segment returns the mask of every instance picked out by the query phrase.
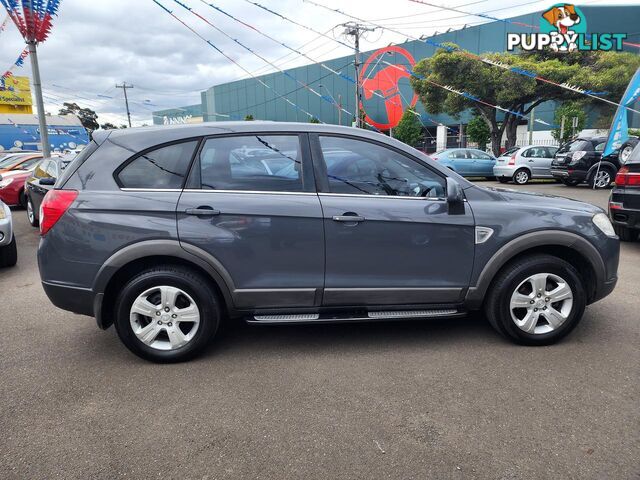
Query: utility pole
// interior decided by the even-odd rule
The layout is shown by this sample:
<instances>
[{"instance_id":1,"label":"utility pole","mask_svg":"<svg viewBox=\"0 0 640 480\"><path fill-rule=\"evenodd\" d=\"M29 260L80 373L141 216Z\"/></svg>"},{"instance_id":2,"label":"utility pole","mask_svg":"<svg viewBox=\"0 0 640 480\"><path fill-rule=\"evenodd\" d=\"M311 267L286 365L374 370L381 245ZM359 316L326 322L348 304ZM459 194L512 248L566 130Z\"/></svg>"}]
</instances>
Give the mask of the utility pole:
<instances>
[{"instance_id":1,"label":"utility pole","mask_svg":"<svg viewBox=\"0 0 640 480\"><path fill-rule=\"evenodd\" d=\"M355 113L356 117L355 124L357 128L362 127L361 122L360 113L361 93L360 76L359 72L361 64L360 59L360 37L363 32L370 32L375 30L376 28L367 26L363 24L355 22L348 22L341 25L345 28L344 34L348 36L354 36L355 52L355 61L354 63L355 69L356 91L355 89L356 97Z\"/></svg>"},{"instance_id":2,"label":"utility pole","mask_svg":"<svg viewBox=\"0 0 640 480\"><path fill-rule=\"evenodd\" d=\"M131 117L129 107L127 93L127 89L131 89L135 87L133 85L129 85L125 82L124 81L122 85L117 85L116 83L116 88L122 88L124 92L124 95L129 127L130 129L132 126L131 121Z\"/></svg>"}]
</instances>

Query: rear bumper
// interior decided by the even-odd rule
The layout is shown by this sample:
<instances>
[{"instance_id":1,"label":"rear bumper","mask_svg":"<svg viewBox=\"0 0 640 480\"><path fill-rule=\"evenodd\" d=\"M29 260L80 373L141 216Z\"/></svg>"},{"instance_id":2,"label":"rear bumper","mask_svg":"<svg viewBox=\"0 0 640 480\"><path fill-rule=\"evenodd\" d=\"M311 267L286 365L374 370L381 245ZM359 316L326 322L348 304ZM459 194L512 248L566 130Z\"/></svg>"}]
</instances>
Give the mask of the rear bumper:
<instances>
[{"instance_id":1,"label":"rear bumper","mask_svg":"<svg viewBox=\"0 0 640 480\"><path fill-rule=\"evenodd\" d=\"M623 227L640 230L640 210L624 209L611 209L610 207L609 216L613 224Z\"/></svg>"},{"instance_id":2,"label":"rear bumper","mask_svg":"<svg viewBox=\"0 0 640 480\"><path fill-rule=\"evenodd\" d=\"M580 181L585 181L587 172L582 170L570 170L572 169L554 167L552 166L550 170L551 176L560 180L565 179Z\"/></svg>"},{"instance_id":3,"label":"rear bumper","mask_svg":"<svg viewBox=\"0 0 640 480\"><path fill-rule=\"evenodd\" d=\"M94 316L94 305L95 293L90 289L61 285L43 281L42 286L47 296L56 307L82 315Z\"/></svg>"},{"instance_id":4,"label":"rear bumper","mask_svg":"<svg viewBox=\"0 0 640 480\"><path fill-rule=\"evenodd\" d=\"M514 166L499 165L497 165L493 167L493 172L494 176L499 177L506 177L511 178L514 174L518 166L512 165Z\"/></svg>"}]
</instances>

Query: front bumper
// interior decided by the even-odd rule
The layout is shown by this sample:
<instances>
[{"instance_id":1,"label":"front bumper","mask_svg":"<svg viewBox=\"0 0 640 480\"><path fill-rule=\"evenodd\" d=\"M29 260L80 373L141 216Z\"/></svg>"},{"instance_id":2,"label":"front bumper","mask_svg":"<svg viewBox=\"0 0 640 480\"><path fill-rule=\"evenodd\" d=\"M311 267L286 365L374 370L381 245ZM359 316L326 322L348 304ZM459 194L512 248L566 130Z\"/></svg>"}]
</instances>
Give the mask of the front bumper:
<instances>
[{"instance_id":1,"label":"front bumper","mask_svg":"<svg viewBox=\"0 0 640 480\"><path fill-rule=\"evenodd\" d=\"M8 245L11 243L13 236L13 232L11 211L8 206L7 206L0 202L0 209L2 209L4 213L4 218L0 219L0 247Z\"/></svg>"}]
</instances>

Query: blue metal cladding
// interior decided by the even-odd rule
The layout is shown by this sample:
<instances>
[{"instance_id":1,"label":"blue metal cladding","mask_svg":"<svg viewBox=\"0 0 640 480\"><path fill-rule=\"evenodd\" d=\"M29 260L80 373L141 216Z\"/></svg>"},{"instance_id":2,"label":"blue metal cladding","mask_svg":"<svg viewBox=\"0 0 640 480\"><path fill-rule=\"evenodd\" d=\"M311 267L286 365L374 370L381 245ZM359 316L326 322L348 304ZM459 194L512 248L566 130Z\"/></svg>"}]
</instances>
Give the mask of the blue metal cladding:
<instances>
[{"instance_id":1,"label":"blue metal cladding","mask_svg":"<svg viewBox=\"0 0 640 480\"><path fill-rule=\"evenodd\" d=\"M202 93L205 105L215 107L215 112L203 107L205 121L232 119L242 119L249 113L257 119L280 121L309 121L309 117L280 98L273 91L260 85L253 77L215 86ZM436 35L430 38L439 43L452 42L476 54L505 51L507 33L532 33L533 29L512 24L505 21L496 21ZM640 8L636 6L580 6L587 19L589 33L627 33L627 41L640 43L640 34L637 27ZM349 112L356 113L354 84L335 75L315 63L287 70L287 74L310 86L324 96L331 96ZM337 124L339 119L338 109L310 92L298 83L279 72L262 75L261 80L303 109L318 117L322 122ZM427 114L419 101L416 107L417 111L433 121L423 120L424 125L434 127L438 122L450 125L467 122L471 115L464 114L459 118L442 115ZM436 48L421 41L408 41L398 46L408 51L416 61L433 55ZM363 100L368 115L377 122L384 123L388 119L384 103L378 96ZM332 68L354 78L353 56L349 55L323 62ZM548 102L536 107L536 118L552 124L555 107L555 102ZM512 18L508 20L538 26L542 11ZM400 90L403 98L410 99L412 95L408 79L401 79ZM350 125L353 119L343 112L341 121L342 125ZM362 52L362 61L365 62L374 51ZM535 123L534 130L548 130L546 125ZM390 63L403 61L400 55L394 54ZM471 25L481 19L469 17ZM312 51L308 55L314 57L318 55Z\"/></svg>"},{"instance_id":2,"label":"blue metal cladding","mask_svg":"<svg viewBox=\"0 0 640 480\"><path fill-rule=\"evenodd\" d=\"M39 150L38 145L40 141L40 131L38 125L8 124L0 125L0 150L8 150L12 148L20 148L24 150ZM66 149L74 149L78 146L89 144L89 135L83 126L71 126L67 125L63 126L49 125L48 128L49 141L53 151L63 151Z\"/></svg>"}]
</instances>

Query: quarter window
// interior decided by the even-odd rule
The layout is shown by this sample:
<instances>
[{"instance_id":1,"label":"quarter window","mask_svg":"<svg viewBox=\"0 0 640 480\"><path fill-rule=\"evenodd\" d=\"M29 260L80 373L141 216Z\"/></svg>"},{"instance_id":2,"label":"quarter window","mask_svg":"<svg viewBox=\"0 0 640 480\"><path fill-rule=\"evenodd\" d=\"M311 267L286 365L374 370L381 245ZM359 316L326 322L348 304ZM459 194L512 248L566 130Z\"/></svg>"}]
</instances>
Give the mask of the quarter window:
<instances>
[{"instance_id":1,"label":"quarter window","mask_svg":"<svg viewBox=\"0 0 640 480\"><path fill-rule=\"evenodd\" d=\"M413 159L382 146L368 142L342 137L320 137L320 142L327 171L329 191L333 193L413 197L443 197L445 193L445 179L426 166Z\"/></svg>"},{"instance_id":2,"label":"quarter window","mask_svg":"<svg viewBox=\"0 0 640 480\"><path fill-rule=\"evenodd\" d=\"M209 139L205 142L199 159L200 184L202 189L217 190L296 192L303 191L302 160L299 138L295 135L249 135L213 138Z\"/></svg>"},{"instance_id":3,"label":"quarter window","mask_svg":"<svg viewBox=\"0 0 640 480\"><path fill-rule=\"evenodd\" d=\"M197 141L190 141L166 146L152 150L138 156L121 169L117 176L122 187L129 188L174 189L182 188Z\"/></svg>"}]
</instances>

